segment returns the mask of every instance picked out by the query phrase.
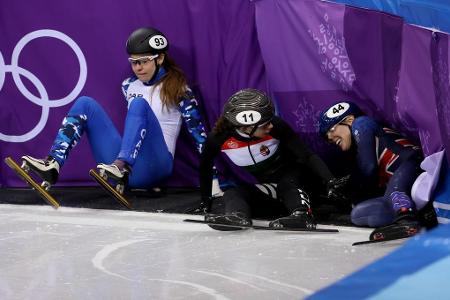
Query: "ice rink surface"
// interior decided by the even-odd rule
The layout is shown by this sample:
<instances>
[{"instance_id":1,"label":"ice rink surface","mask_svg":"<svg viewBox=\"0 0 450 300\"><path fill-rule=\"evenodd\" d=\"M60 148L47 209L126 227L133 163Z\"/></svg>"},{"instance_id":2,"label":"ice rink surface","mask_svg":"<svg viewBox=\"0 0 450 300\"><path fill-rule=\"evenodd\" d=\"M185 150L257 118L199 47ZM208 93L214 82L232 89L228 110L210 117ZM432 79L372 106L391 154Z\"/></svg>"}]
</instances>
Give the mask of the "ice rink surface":
<instances>
[{"instance_id":1,"label":"ice rink surface","mask_svg":"<svg viewBox=\"0 0 450 300\"><path fill-rule=\"evenodd\" d=\"M397 248L403 242L352 247L353 242L367 239L371 229L347 227L338 227L341 233L294 233L247 230L228 232L216 231L205 225L188 223L181 221L187 218L201 219L201 216L61 207L58 211L46 206L16 205L0 204L1 227L0 242L0 299L221 299L301 299L357 270Z\"/></svg>"}]
</instances>

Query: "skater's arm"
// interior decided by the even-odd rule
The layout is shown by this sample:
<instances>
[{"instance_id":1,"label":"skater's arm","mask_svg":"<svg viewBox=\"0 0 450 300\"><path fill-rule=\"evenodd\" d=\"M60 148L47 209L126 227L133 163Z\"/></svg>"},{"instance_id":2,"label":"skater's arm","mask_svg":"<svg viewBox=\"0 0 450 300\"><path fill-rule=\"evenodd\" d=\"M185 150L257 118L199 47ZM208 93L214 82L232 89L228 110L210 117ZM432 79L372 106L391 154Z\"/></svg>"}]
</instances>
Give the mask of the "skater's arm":
<instances>
[{"instance_id":1,"label":"skater's arm","mask_svg":"<svg viewBox=\"0 0 450 300\"><path fill-rule=\"evenodd\" d=\"M376 134L379 127L376 122L368 117L360 117L353 122L352 127L352 133L357 149L357 154L358 172L361 176L358 176L359 180L366 188L375 186L378 180L378 162L376 150L377 149Z\"/></svg>"},{"instance_id":2,"label":"skater's arm","mask_svg":"<svg viewBox=\"0 0 450 300\"><path fill-rule=\"evenodd\" d=\"M203 202L209 201L212 193L212 184L214 172L214 160L216 156L220 153L221 139L216 134L212 133L208 137L205 143L205 146L201 154L200 165L200 185L201 197Z\"/></svg>"},{"instance_id":3,"label":"skater's arm","mask_svg":"<svg viewBox=\"0 0 450 300\"><path fill-rule=\"evenodd\" d=\"M130 77L125 79L122 83L121 87L122 93L126 101L128 102L128 98L127 96L129 87L132 82L137 80L137 77L134 75Z\"/></svg>"},{"instance_id":4,"label":"skater's arm","mask_svg":"<svg viewBox=\"0 0 450 300\"><path fill-rule=\"evenodd\" d=\"M274 137L280 140L280 141L294 157L295 161L299 163L307 166L318 176L322 179L324 183L329 181L333 176L330 170L319 156L310 150L310 149L300 138L286 122L279 118L274 118L273 123L274 127L272 131Z\"/></svg>"},{"instance_id":5,"label":"skater's arm","mask_svg":"<svg viewBox=\"0 0 450 300\"><path fill-rule=\"evenodd\" d=\"M202 153L205 142L207 136L200 112L197 100L196 100L192 91L188 89L184 98L179 102L179 108L188 130L195 142L198 152Z\"/></svg>"}]
</instances>

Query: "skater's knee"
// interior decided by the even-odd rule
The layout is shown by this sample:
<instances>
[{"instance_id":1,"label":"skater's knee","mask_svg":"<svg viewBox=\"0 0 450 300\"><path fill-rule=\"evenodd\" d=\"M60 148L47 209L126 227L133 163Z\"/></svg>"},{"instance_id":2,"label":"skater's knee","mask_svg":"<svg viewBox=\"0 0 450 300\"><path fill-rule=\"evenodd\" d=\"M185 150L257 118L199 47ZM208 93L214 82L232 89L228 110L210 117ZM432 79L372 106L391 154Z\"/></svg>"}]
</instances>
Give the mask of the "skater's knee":
<instances>
[{"instance_id":1,"label":"skater's knee","mask_svg":"<svg viewBox=\"0 0 450 300\"><path fill-rule=\"evenodd\" d=\"M355 209L353 209L351 213L351 222L356 225L359 226L378 227L386 225L392 223L393 219L393 217L390 213L371 212Z\"/></svg>"},{"instance_id":2,"label":"skater's knee","mask_svg":"<svg viewBox=\"0 0 450 300\"><path fill-rule=\"evenodd\" d=\"M86 96L82 96L78 98L77 98L68 114L69 115L77 115L86 114L96 108L100 106L93 98Z\"/></svg>"},{"instance_id":3,"label":"skater's knee","mask_svg":"<svg viewBox=\"0 0 450 300\"><path fill-rule=\"evenodd\" d=\"M147 101L143 98L141 97L139 97L134 99L131 102L129 108L129 112L140 113L145 113L150 106L149 105Z\"/></svg>"},{"instance_id":4,"label":"skater's knee","mask_svg":"<svg viewBox=\"0 0 450 300\"><path fill-rule=\"evenodd\" d=\"M350 215L351 221L354 225L359 226L369 226L368 221L369 216L368 215L367 213L364 213L360 210L356 208L352 210Z\"/></svg>"},{"instance_id":5,"label":"skater's knee","mask_svg":"<svg viewBox=\"0 0 450 300\"><path fill-rule=\"evenodd\" d=\"M97 103L92 97L86 96L79 96L81 97L77 98L74 105L83 105L81 106L88 105L92 105L92 103Z\"/></svg>"}]
</instances>

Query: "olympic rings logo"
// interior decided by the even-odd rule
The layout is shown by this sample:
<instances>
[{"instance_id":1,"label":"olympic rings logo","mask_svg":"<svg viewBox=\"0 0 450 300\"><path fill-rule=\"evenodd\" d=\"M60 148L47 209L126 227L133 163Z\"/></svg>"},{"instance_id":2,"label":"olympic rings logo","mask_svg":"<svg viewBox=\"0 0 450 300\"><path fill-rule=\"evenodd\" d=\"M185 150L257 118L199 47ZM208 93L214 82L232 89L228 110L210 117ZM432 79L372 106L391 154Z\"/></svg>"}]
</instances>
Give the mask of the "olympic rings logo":
<instances>
[{"instance_id":1,"label":"olympic rings logo","mask_svg":"<svg viewBox=\"0 0 450 300\"><path fill-rule=\"evenodd\" d=\"M11 59L11 66L6 64L0 51L0 91L4 85L6 73L10 72L17 87L23 96L35 104L42 107L42 111L40 119L37 125L28 132L22 135L7 135L0 133L0 140L10 142L24 142L32 139L38 135L46 125L49 115L50 108L63 106L73 101L81 91L86 81L87 75L87 66L85 57L79 46L68 36L58 31L46 29L35 31L27 34L19 41L13 51ZM58 99L49 99L48 93L40 80L28 70L21 68L18 64L19 60L19 56L24 47L31 41L41 37L50 37L58 39L66 43L73 50L77 57L80 68L80 72L78 80L74 89L65 97ZM32 94L25 86L22 81L21 76L27 78L35 87L39 94L39 97Z\"/></svg>"}]
</instances>

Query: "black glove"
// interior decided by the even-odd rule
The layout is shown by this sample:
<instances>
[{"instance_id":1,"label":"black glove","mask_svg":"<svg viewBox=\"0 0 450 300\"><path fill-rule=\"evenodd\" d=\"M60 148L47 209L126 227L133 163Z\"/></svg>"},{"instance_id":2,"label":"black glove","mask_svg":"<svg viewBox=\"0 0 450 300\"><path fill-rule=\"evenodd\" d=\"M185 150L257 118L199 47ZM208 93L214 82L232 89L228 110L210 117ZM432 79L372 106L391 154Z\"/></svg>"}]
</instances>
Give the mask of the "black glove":
<instances>
[{"instance_id":1,"label":"black glove","mask_svg":"<svg viewBox=\"0 0 450 300\"><path fill-rule=\"evenodd\" d=\"M342 192L343 189L349 180L350 176L351 175L349 175L339 178L333 178L328 181L326 185L326 190L327 198L331 200L339 200L343 201L347 200L347 198Z\"/></svg>"}]
</instances>

